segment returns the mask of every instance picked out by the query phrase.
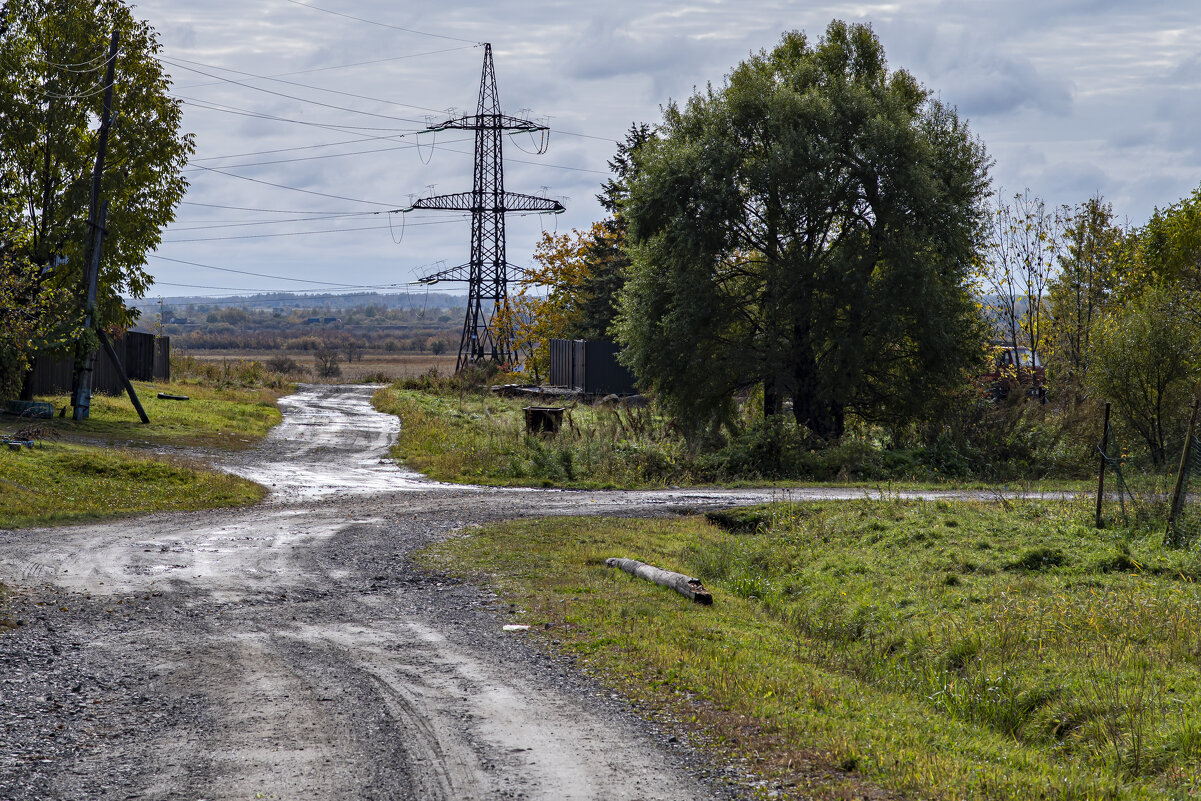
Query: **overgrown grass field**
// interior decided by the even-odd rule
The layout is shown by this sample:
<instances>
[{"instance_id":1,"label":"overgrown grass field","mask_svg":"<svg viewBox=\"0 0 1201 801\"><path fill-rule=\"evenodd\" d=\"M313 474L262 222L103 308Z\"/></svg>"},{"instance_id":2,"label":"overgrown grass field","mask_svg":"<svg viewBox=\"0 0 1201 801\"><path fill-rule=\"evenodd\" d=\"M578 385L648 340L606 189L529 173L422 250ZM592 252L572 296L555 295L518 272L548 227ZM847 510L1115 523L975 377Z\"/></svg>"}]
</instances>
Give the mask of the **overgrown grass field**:
<instances>
[{"instance_id":1,"label":"overgrown grass field","mask_svg":"<svg viewBox=\"0 0 1201 801\"><path fill-rule=\"evenodd\" d=\"M650 708L704 728L727 748L755 755L757 767L796 797L844 797L871 786L915 798L1191 798L1201 787L1201 559L1195 551L1164 549L1161 532L1099 531L1089 528L1087 505L1034 502L927 503L896 501L789 504L705 518L652 521L569 519L517 522L467 533L426 553L427 564L491 581L502 596L529 612L522 617L611 683ZM694 606L676 594L603 566L608 556L626 556L702 577L715 596L713 607Z\"/></svg>"},{"instance_id":2,"label":"overgrown grass field","mask_svg":"<svg viewBox=\"0 0 1201 801\"><path fill-rule=\"evenodd\" d=\"M372 401L377 409L399 416L402 427L393 456L438 480L495 485L552 486L579 488L636 488L712 484L731 486L786 486L815 481L873 487L895 481L913 486L1002 487L1037 491L1078 491L1096 483L1061 477L1003 483L949 474L916 459L914 451L890 451L851 437L837 446L810 451L794 447L787 456L791 468L780 472L770 465L780 454L765 453L773 442L789 439L754 429L718 448L692 448L666 418L653 408L597 405L581 402L564 403L563 426L556 436L527 434L522 406L543 404L530 399L508 398L474 388L455 388L452 382L431 379L391 385L376 392Z\"/></svg>"},{"instance_id":3,"label":"overgrown grass field","mask_svg":"<svg viewBox=\"0 0 1201 801\"><path fill-rule=\"evenodd\" d=\"M561 432L555 437L526 434L522 406L533 405L530 400L499 397L489 393L413 390L393 385L379 390L372 399L376 408L400 417L401 429L393 454L410 466L438 480L503 485L549 485L580 488L658 486L690 482L693 478L681 443L667 433L665 421L647 409L607 408L575 403L565 409Z\"/></svg>"}]
</instances>

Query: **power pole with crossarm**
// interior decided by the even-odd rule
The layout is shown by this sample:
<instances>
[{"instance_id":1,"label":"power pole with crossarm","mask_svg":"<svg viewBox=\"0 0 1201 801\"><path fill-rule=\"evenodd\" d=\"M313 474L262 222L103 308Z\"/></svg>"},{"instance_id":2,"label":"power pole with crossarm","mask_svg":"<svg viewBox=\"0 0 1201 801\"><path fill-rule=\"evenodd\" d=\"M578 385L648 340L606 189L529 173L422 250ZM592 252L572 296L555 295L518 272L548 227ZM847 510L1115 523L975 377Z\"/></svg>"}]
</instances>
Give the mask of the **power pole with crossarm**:
<instances>
[{"instance_id":1,"label":"power pole with crossarm","mask_svg":"<svg viewBox=\"0 0 1201 801\"><path fill-rule=\"evenodd\" d=\"M566 210L560 202L541 197L509 192L504 189L502 139L506 132L547 133L547 127L525 119L504 115L500 110L491 46L485 43L483 70L476 113L448 120L430 127L429 133L452 129L475 131L475 163L473 191L418 199L409 210L440 210L469 211L471 215L471 256L470 263L419 278L417 283L432 284L444 281L469 283L469 297L455 372L482 361L510 364L515 360L509 332L496 329L497 313L508 305L507 287L510 271L520 273L522 269L506 261L505 214L511 212L561 213Z\"/></svg>"}]
</instances>

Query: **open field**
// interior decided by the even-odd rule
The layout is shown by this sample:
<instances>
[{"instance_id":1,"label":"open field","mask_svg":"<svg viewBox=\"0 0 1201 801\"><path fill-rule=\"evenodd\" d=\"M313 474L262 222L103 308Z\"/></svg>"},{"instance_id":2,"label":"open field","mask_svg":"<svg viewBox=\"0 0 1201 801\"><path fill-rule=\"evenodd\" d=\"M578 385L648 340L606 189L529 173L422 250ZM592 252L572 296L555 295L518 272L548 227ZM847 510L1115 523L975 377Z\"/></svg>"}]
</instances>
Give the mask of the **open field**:
<instances>
[{"instance_id":1,"label":"open field","mask_svg":"<svg viewBox=\"0 0 1201 801\"><path fill-rule=\"evenodd\" d=\"M677 719L727 750L751 755L758 767L796 797L858 797L863 782L913 798L1190 798L1201 788L1201 683L1196 662L1201 649L1201 562L1195 553L1164 549L1160 532L1096 531L1086 525L1086 506L1036 502L938 503L895 501L779 505L736 513L669 521L566 519L515 522L478 530L427 551L426 563L488 582L548 641L660 718ZM715 598L712 608L692 605L677 594L603 566L610 555L634 558L703 578Z\"/></svg>"},{"instance_id":2,"label":"open field","mask_svg":"<svg viewBox=\"0 0 1201 801\"><path fill-rule=\"evenodd\" d=\"M314 377L314 360L312 352L287 350L254 350L244 351L179 349L179 353L209 364L233 363L239 361L257 361L265 363L273 357L284 356L291 358L308 371L307 375L299 374L293 376L296 380L341 383L359 383L367 376L374 382L381 374L389 381L423 375L435 368L441 376L453 375L458 354L452 353L439 355L406 353L392 353L382 350L365 350L362 357L350 364L345 361L344 354L340 364L341 376L335 379L318 379Z\"/></svg>"}]
</instances>

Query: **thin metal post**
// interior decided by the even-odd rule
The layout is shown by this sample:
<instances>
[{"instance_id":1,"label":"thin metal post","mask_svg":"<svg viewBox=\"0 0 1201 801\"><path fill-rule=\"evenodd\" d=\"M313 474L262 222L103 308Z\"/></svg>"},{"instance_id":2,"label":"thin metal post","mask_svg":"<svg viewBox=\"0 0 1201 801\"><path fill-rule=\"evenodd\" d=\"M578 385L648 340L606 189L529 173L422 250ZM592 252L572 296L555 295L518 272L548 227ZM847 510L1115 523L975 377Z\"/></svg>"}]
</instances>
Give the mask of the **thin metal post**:
<instances>
[{"instance_id":1,"label":"thin metal post","mask_svg":"<svg viewBox=\"0 0 1201 801\"><path fill-rule=\"evenodd\" d=\"M1198 399L1194 396L1189 424L1182 449L1178 474L1171 500L1169 515L1165 535L1170 534L1175 520L1179 513L1185 477L1191 455L1193 435L1198 413Z\"/></svg>"},{"instance_id":2,"label":"thin metal post","mask_svg":"<svg viewBox=\"0 0 1201 801\"><path fill-rule=\"evenodd\" d=\"M1109 435L1109 426L1111 403L1107 402L1105 406L1103 433L1100 448L1101 452L1100 457L1098 489L1097 494L1095 528L1104 529L1104 522L1102 514L1104 491L1104 483Z\"/></svg>"}]
</instances>

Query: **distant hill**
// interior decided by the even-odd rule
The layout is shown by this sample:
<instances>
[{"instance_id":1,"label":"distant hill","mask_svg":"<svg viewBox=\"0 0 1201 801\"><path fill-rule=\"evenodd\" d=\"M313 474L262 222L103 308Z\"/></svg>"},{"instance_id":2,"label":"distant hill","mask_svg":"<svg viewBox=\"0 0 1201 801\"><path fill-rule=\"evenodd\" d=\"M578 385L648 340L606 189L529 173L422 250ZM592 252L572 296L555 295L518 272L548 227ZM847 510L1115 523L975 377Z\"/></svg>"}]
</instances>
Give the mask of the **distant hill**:
<instances>
[{"instance_id":1,"label":"distant hill","mask_svg":"<svg viewBox=\"0 0 1201 801\"><path fill-rule=\"evenodd\" d=\"M161 304L180 310L189 307L213 309L230 307L251 310L327 309L332 311L373 306L385 309L427 308L457 309L466 307L467 296L442 292L413 291L415 292L387 294L370 292L340 294L328 293L320 294L268 293L220 297L200 296L161 296ZM160 305L160 296L126 300L127 305L145 313L156 313Z\"/></svg>"}]
</instances>

